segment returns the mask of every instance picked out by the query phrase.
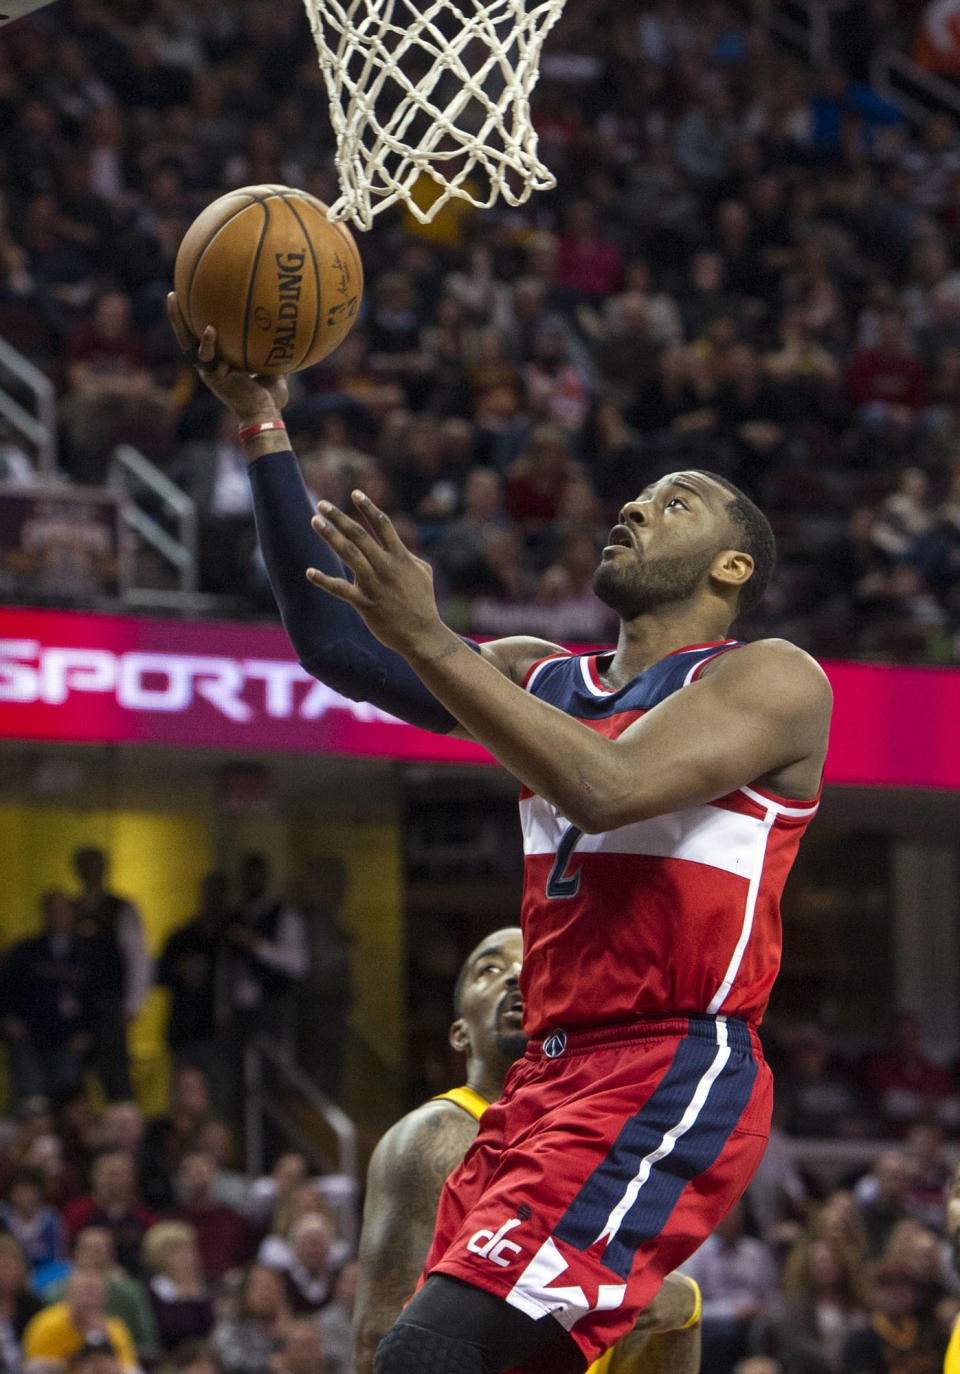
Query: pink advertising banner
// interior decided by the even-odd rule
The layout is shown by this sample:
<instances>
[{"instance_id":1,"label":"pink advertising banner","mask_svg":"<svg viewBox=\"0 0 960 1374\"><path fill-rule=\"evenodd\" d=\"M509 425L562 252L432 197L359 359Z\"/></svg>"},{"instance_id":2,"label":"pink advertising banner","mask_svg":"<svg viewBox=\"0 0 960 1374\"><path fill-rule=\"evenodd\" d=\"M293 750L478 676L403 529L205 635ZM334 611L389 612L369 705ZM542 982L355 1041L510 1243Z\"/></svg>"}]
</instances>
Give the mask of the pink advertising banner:
<instances>
[{"instance_id":1,"label":"pink advertising banner","mask_svg":"<svg viewBox=\"0 0 960 1374\"><path fill-rule=\"evenodd\" d=\"M0 607L0 738L73 742L138 743L247 752L284 751L363 755L420 761L491 764L484 749L411 728L371 706L346 700L307 675L297 664L283 630L272 626L154 619ZM825 782L837 785L960 788L960 669L904 667L831 661L824 665L835 691L835 713Z\"/></svg>"}]
</instances>

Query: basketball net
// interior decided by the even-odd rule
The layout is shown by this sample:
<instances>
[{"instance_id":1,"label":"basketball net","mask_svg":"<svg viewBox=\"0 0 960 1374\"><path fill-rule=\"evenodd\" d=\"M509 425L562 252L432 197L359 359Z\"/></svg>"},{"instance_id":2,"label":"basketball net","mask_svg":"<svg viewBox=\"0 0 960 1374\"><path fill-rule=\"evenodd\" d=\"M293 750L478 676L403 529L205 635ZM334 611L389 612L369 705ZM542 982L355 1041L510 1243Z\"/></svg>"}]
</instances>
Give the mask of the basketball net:
<instances>
[{"instance_id":1,"label":"basketball net","mask_svg":"<svg viewBox=\"0 0 960 1374\"><path fill-rule=\"evenodd\" d=\"M542 42L561 14L565 0L305 0L330 102L341 196L329 210L331 220L350 219L361 229L370 229L375 216L400 201L423 224L429 223L453 198L487 209L500 197L513 207L524 203L533 192L553 188L556 180L537 156L537 136L530 121L529 96L538 78Z\"/></svg>"}]
</instances>

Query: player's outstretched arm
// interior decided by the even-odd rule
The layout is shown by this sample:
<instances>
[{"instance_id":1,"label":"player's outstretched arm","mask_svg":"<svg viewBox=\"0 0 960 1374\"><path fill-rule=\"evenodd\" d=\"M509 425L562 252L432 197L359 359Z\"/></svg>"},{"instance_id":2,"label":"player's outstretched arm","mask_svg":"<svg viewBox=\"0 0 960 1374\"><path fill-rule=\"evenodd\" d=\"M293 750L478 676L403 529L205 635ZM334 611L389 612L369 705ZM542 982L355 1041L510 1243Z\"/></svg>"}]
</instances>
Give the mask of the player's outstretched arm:
<instances>
[{"instance_id":1,"label":"player's outstretched arm","mask_svg":"<svg viewBox=\"0 0 960 1374\"><path fill-rule=\"evenodd\" d=\"M696 682L654 707L613 741L518 688L485 664L467 655L461 642L441 621L434 597L430 567L405 548L388 517L358 490L352 498L363 524L322 501L313 525L351 571L352 582L312 569L308 574L313 583L353 606L380 641L402 654L434 696L520 781L551 803L581 832L596 833L711 801L752 782L766 781L779 792L785 772L800 790L787 793L806 799L817 789L825 755L832 698L826 676L810 656L781 640L760 641L715 658Z\"/></svg>"},{"instance_id":2,"label":"player's outstretched arm","mask_svg":"<svg viewBox=\"0 0 960 1374\"><path fill-rule=\"evenodd\" d=\"M383 646L348 605L319 593L304 580L307 566L315 566L336 579L349 576L339 558L310 528L313 508L284 428L269 428L246 439L243 444L252 491L258 534L270 582L288 634L305 670L348 698L369 701L412 725L450 734L458 724L425 687L402 657ZM173 292L168 297L168 316L181 349L212 393L232 412L241 428L280 422L288 397L286 378L252 376L234 369L216 357L216 333L209 327L198 341L188 328ZM518 681L529 665L558 648L546 642L516 638L481 649L465 639L464 643Z\"/></svg>"},{"instance_id":3,"label":"player's outstretched arm","mask_svg":"<svg viewBox=\"0 0 960 1374\"><path fill-rule=\"evenodd\" d=\"M476 1123L458 1107L444 1102L429 1102L398 1122L378 1143L369 1166L358 1258L358 1280L354 1319L355 1367L358 1374L372 1374L377 1346L413 1294L431 1245L438 1204L445 1180L461 1160L476 1133Z\"/></svg>"},{"instance_id":4,"label":"player's outstretched arm","mask_svg":"<svg viewBox=\"0 0 960 1374\"><path fill-rule=\"evenodd\" d=\"M447 734L457 725L455 720L435 699L402 658L379 643L349 606L318 594L304 580L305 567L316 563L334 576L346 575L342 564L309 527L313 508L284 428L272 428L253 435L243 443L253 497L258 535L271 586L292 645L306 670L349 699L366 700L411 724ZM280 422L288 393L284 377L252 377L216 359L216 332L209 327L198 342L189 330L173 293L168 298L168 316L184 355L193 362L206 385L235 416L241 428Z\"/></svg>"}]
</instances>

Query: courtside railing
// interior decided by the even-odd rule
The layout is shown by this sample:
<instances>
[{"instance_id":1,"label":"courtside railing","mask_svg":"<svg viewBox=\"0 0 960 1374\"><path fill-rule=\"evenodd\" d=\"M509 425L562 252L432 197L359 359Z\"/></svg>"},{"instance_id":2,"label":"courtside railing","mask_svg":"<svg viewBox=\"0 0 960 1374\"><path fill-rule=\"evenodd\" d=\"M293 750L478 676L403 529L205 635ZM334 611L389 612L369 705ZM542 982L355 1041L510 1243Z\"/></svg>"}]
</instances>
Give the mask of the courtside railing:
<instances>
[{"instance_id":1,"label":"courtside railing","mask_svg":"<svg viewBox=\"0 0 960 1374\"><path fill-rule=\"evenodd\" d=\"M871 60L871 84L874 91L891 104L900 109L911 122L920 125L930 113L945 108L960 118L960 89L952 82L919 66L909 55L894 48L887 47L876 50Z\"/></svg>"},{"instance_id":2,"label":"courtside railing","mask_svg":"<svg viewBox=\"0 0 960 1374\"><path fill-rule=\"evenodd\" d=\"M960 117L960 90L956 84L919 66L905 50L887 45L878 48L871 57L870 84L876 93L904 114L913 124L920 125L933 110L945 109ZM765 27L782 43L813 68L823 67L832 60L831 42L830 7L826 0L753 0L753 20Z\"/></svg>"},{"instance_id":3,"label":"courtside railing","mask_svg":"<svg viewBox=\"0 0 960 1374\"><path fill-rule=\"evenodd\" d=\"M352 1119L326 1095L298 1065L280 1042L262 1033L252 1040L244 1052L244 1087L245 1166L248 1175L259 1178L266 1170L266 1137L271 1129L306 1157L311 1166L321 1174L334 1176L328 1198L339 1213L342 1237L354 1246L359 1233L357 1131Z\"/></svg>"},{"instance_id":4,"label":"courtside railing","mask_svg":"<svg viewBox=\"0 0 960 1374\"><path fill-rule=\"evenodd\" d=\"M35 449L37 470L42 476L51 477L55 475L57 466L57 442L55 389L49 378L23 355L4 339L0 338L0 376L12 377L32 398L34 408L32 413L0 384L0 415Z\"/></svg>"},{"instance_id":5,"label":"courtside railing","mask_svg":"<svg viewBox=\"0 0 960 1374\"><path fill-rule=\"evenodd\" d=\"M120 445L113 451L110 466L110 484L124 491L128 498L124 506L123 517L130 530L142 540L173 570L176 586L163 591L153 588L131 586L125 598L130 604L169 605L173 608L190 609L189 603L197 599L197 510L195 501L140 452L129 445ZM174 527L173 533L137 500L145 491L152 507L158 508Z\"/></svg>"}]
</instances>

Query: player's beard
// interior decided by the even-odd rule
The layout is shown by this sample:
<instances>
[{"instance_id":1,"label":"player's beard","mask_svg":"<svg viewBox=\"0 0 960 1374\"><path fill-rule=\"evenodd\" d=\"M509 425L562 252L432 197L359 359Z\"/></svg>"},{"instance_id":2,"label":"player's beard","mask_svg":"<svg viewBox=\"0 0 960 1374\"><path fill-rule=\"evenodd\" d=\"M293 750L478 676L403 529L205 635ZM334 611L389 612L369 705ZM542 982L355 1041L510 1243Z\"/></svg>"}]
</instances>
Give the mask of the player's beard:
<instances>
[{"instance_id":1,"label":"player's beard","mask_svg":"<svg viewBox=\"0 0 960 1374\"><path fill-rule=\"evenodd\" d=\"M594 573L593 586L595 594L623 620L627 621L667 605L684 603L689 600L701 585L716 556L716 551L703 551L646 559L637 553L632 559L617 555L602 561Z\"/></svg>"},{"instance_id":2,"label":"player's beard","mask_svg":"<svg viewBox=\"0 0 960 1374\"><path fill-rule=\"evenodd\" d=\"M498 1032L495 1041L497 1052L506 1062L513 1063L525 1054L527 1046L527 1036L520 1030L508 1032Z\"/></svg>"}]
</instances>

